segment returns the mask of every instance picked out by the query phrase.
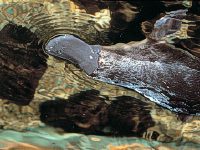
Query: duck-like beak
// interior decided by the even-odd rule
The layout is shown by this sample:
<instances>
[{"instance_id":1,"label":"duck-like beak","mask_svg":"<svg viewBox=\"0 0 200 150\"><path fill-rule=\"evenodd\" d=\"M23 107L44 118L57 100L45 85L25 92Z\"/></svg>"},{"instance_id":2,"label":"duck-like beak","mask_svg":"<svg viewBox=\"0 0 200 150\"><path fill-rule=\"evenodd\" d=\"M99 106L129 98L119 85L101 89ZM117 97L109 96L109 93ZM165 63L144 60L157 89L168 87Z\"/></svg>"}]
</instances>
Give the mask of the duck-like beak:
<instances>
[{"instance_id":1,"label":"duck-like beak","mask_svg":"<svg viewBox=\"0 0 200 150\"><path fill-rule=\"evenodd\" d=\"M56 57L64 59L71 62L76 65L77 65L82 69L89 75L93 73L98 67L98 60L101 46L97 45L95 45L91 46L86 43L83 41L77 38L72 35L66 35L68 34L64 35L60 35L49 40L46 45L45 48L46 53Z\"/></svg>"}]
</instances>

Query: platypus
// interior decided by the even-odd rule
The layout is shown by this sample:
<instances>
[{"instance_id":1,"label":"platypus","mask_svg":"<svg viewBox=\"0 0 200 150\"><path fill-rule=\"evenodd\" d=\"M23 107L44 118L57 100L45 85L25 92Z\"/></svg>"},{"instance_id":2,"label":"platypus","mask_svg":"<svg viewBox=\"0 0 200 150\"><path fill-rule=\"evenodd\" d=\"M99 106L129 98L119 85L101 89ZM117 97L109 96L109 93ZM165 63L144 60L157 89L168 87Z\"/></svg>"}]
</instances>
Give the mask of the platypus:
<instances>
[{"instance_id":1,"label":"platypus","mask_svg":"<svg viewBox=\"0 0 200 150\"><path fill-rule=\"evenodd\" d=\"M56 57L64 59L73 63L78 66L89 76L96 80L97 80L135 90L151 100L152 101L162 106L178 113L200 115L200 59L194 56L188 52L178 48L165 42L162 38L179 30L181 26L181 22L180 18L185 15L186 11L183 10L170 13L160 20L156 21L151 32L144 41L136 42L132 42L125 44L118 44L109 46L91 45L72 35L65 34L56 36L48 41L45 46L45 50L47 53Z\"/></svg>"}]
</instances>

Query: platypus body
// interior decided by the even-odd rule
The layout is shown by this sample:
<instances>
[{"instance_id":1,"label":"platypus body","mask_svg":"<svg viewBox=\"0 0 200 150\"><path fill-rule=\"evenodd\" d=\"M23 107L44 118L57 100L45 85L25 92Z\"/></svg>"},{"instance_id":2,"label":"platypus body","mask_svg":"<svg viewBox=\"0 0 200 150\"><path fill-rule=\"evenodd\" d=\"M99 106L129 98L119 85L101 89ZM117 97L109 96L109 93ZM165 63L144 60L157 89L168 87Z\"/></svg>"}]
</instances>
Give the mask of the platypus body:
<instances>
[{"instance_id":1,"label":"platypus body","mask_svg":"<svg viewBox=\"0 0 200 150\"><path fill-rule=\"evenodd\" d=\"M157 21L152 32L147 39L136 44L132 43L107 46L89 45L83 41L71 35L62 35L55 37L48 41L45 48L46 52L51 55L70 61L80 67L86 74L94 79L132 89L140 93L148 98L152 101L164 107L176 112L181 113L197 115L200 115L200 59L185 51L177 48L161 40L164 36L175 32L179 29L181 24L177 21L177 17L168 15L167 20L162 23L167 23L167 25L162 25ZM170 33L167 32L160 34L161 30L158 28L170 28ZM166 19L161 18L160 22ZM176 14L180 15L179 10ZM185 11L181 12L185 14ZM175 25L172 25L174 21Z\"/></svg>"}]
</instances>

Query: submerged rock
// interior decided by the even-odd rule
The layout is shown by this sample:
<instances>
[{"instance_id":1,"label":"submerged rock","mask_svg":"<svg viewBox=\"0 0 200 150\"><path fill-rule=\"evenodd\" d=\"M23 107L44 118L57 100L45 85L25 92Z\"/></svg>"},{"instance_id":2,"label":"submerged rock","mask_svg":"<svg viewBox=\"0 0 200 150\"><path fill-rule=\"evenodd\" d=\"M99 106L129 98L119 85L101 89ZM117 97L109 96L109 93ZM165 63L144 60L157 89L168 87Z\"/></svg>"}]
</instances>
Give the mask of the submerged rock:
<instances>
[{"instance_id":1,"label":"submerged rock","mask_svg":"<svg viewBox=\"0 0 200 150\"><path fill-rule=\"evenodd\" d=\"M43 52L42 48L42 44L38 44L39 40L36 35L26 28L11 24L7 24L0 32L0 90L0 98L10 100L15 103L20 104L26 105L30 103L34 96L37 87L42 76L45 72L47 68L46 60L48 56Z\"/></svg>"}]
</instances>

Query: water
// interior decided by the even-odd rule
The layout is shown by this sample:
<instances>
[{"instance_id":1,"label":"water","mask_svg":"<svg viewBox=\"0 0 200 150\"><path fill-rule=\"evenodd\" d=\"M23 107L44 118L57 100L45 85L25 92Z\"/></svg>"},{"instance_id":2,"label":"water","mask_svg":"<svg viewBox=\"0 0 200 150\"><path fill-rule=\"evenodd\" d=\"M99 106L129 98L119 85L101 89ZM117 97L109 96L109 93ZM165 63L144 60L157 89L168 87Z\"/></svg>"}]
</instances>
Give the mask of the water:
<instances>
[{"instance_id":1,"label":"water","mask_svg":"<svg viewBox=\"0 0 200 150\"><path fill-rule=\"evenodd\" d=\"M133 90L128 89L94 80L72 64L44 53L44 43L53 37L62 34L71 34L90 44L99 45L109 45L126 41L127 42L144 39L143 33L139 33L140 29L137 27L137 34L125 34L133 30L132 24L137 24L134 22L129 22L128 18L134 18L131 10L136 10L140 20L148 20L140 14L152 9L145 4L141 4L146 6L141 10L128 4L122 8L128 11L128 17L125 12L125 19L118 22L126 22L122 26L112 27L113 32L110 32L110 22L111 17L107 5L102 5L102 10L94 9L99 12L94 14L91 8L97 8L95 2L90 5L82 1L83 6L72 1L64 0L58 4L56 1L30 1L26 0L20 1L0 1L0 45L1 49L0 54L0 76L1 80L0 87L0 107L0 125L1 129L0 136L0 148L5 149L17 148L22 149L107 149L137 148L142 149L149 148L162 149L166 148L177 149L199 149L200 138L200 125L199 116L194 116L175 113L157 105ZM177 46L198 55L198 37L199 25L198 16L193 15L187 17L189 23L183 23L184 27L192 29L187 31L187 37L185 34L185 28L179 32L171 35L166 39ZM181 6L185 8L190 7L189 12L192 14L196 13L194 6L184 2ZM173 5L166 2L167 9L175 9ZM158 15L162 11L158 9L160 12L154 12ZM122 36L117 36L122 32ZM188 36L193 37L188 40ZM190 48L190 43L194 43ZM157 16L153 15L151 19Z\"/></svg>"}]
</instances>

